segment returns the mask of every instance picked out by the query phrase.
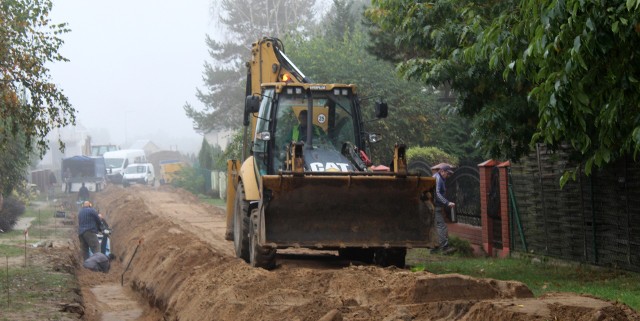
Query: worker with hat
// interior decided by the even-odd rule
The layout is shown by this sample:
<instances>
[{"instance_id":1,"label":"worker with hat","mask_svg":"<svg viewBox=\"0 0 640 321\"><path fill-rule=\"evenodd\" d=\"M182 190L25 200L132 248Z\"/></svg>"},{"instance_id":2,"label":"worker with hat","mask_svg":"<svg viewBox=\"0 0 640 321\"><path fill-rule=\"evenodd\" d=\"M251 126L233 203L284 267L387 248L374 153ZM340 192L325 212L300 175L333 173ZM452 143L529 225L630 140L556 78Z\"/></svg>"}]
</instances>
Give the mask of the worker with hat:
<instances>
[{"instance_id":1,"label":"worker with hat","mask_svg":"<svg viewBox=\"0 0 640 321\"><path fill-rule=\"evenodd\" d=\"M87 201L83 201L81 209L78 214L78 232L81 250L83 257L85 260L90 257L92 253L96 253L100 252L100 244L98 240L97 234L100 229L101 220L99 214L92 206L91 202Z\"/></svg>"},{"instance_id":2,"label":"worker with hat","mask_svg":"<svg viewBox=\"0 0 640 321\"><path fill-rule=\"evenodd\" d=\"M436 172L433 176L436 180L435 203L435 216L436 228L438 235L438 240L439 246L431 251L433 253L451 254L455 252L455 248L449 246L448 241L448 229L443 216L443 207L453 208L456 204L446 199L446 188L445 181L453 172L452 166L448 164L441 164Z\"/></svg>"}]
</instances>

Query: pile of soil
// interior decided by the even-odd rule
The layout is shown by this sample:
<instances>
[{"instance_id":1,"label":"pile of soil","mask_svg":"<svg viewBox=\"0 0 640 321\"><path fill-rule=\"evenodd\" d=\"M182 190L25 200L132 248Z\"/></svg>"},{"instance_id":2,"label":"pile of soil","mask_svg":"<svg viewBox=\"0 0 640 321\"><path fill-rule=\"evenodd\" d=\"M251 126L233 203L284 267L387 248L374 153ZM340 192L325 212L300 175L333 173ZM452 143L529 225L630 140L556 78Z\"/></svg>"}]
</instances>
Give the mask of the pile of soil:
<instances>
[{"instance_id":1,"label":"pile of soil","mask_svg":"<svg viewBox=\"0 0 640 321\"><path fill-rule=\"evenodd\" d=\"M139 299L142 307L139 320L470 320L640 320L640 315L625 306L589 297L570 294L556 294L534 299L531 291L523 283L485 279L478 279L456 274L438 275L427 272L411 272L403 269L343 264L331 253L288 255L279 258L280 265L273 271L253 268L233 255L232 243L224 240L226 214L222 209L201 203L191 194L165 186L155 189L144 186L125 188L111 186L96 195L100 207L113 228L112 251L119 257L107 275L86 271L78 271L88 320L106 314L95 296L95 287L120 285L120 280L130 295Z\"/></svg>"}]
</instances>

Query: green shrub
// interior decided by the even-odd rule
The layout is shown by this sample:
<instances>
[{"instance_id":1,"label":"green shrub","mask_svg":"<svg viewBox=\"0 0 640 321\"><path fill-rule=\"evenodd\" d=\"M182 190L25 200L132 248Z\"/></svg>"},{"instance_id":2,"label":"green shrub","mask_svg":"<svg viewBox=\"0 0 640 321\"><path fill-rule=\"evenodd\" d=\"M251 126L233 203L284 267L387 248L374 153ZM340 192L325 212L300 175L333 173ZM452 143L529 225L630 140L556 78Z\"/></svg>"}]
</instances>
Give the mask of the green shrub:
<instances>
[{"instance_id":1,"label":"green shrub","mask_svg":"<svg viewBox=\"0 0 640 321\"><path fill-rule=\"evenodd\" d=\"M217 144L212 146L212 150L211 151L213 160L212 169L213 170L222 171L226 171L227 167L227 160L223 150L222 149L220 145Z\"/></svg>"},{"instance_id":2,"label":"green shrub","mask_svg":"<svg viewBox=\"0 0 640 321\"><path fill-rule=\"evenodd\" d=\"M414 160L420 160L426 162L432 166L441 163L448 163L452 165L457 165L459 161L457 157L451 155L436 147L413 147L408 149L406 153L407 161L409 163Z\"/></svg>"},{"instance_id":3,"label":"green shrub","mask_svg":"<svg viewBox=\"0 0 640 321\"><path fill-rule=\"evenodd\" d=\"M18 217L22 215L25 211L25 204L19 200L11 196L4 199L3 206L0 212L0 229L6 232L12 230L15 224L17 223Z\"/></svg>"},{"instance_id":4,"label":"green shrub","mask_svg":"<svg viewBox=\"0 0 640 321\"><path fill-rule=\"evenodd\" d=\"M449 245L456 248L456 255L457 255L465 257L473 257L474 255L473 249L469 241L464 239L459 238L454 236L450 236L449 239Z\"/></svg>"},{"instance_id":5,"label":"green shrub","mask_svg":"<svg viewBox=\"0 0 640 321\"><path fill-rule=\"evenodd\" d=\"M172 185L180 188L184 188L194 194L200 194L204 191L205 183L205 179L202 175L200 171L193 167L185 166L180 170L176 176L176 178L172 181Z\"/></svg>"},{"instance_id":6,"label":"green shrub","mask_svg":"<svg viewBox=\"0 0 640 321\"><path fill-rule=\"evenodd\" d=\"M227 159L231 159L240 160L242 156L242 152L243 132L242 130L237 130L232 134L231 139L226 147L222 157L225 159L225 165Z\"/></svg>"}]
</instances>

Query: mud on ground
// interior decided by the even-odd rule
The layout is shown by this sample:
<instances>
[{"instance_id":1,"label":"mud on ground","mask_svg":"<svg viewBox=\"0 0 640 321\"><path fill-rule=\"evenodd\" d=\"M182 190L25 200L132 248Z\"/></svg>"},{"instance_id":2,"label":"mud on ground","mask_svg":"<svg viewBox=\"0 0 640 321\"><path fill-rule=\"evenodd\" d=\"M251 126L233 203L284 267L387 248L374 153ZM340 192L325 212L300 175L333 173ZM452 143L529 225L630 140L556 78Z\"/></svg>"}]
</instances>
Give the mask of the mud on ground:
<instances>
[{"instance_id":1,"label":"mud on ground","mask_svg":"<svg viewBox=\"0 0 640 321\"><path fill-rule=\"evenodd\" d=\"M113 228L112 250L118 257L108 275L83 270L76 262L86 320L361 320L596 320L640 320L640 315L625 306L589 297L570 294L554 294L534 299L530 290L523 283L471 278L458 274L442 275L398 269L345 263L329 252L316 253L309 251L295 252L278 256L279 265L274 271L252 268L233 255L232 243L224 240L225 218L223 210L200 202L189 193L169 187L153 188L142 186L123 187L111 186L96 195L96 202Z\"/></svg>"}]
</instances>

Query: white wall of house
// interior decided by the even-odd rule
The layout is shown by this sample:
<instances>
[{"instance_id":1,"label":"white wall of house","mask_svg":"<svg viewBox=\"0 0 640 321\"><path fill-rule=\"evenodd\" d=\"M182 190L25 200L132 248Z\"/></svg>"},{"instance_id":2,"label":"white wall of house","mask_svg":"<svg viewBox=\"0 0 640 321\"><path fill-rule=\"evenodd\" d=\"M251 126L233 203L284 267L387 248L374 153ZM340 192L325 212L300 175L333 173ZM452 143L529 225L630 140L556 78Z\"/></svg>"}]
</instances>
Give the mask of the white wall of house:
<instances>
[{"instance_id":1,"label":"white wall of house","mask_svg":"<svg viewBox=\"0 0 640 321\"><path fill-rule=\"evenodd\" d=\"M53 130L47 137L49 141L49 149L37 166L37 169L50 169L59 176L61 169L61 159L84 154L82 153L88 147L84 145L87 143L88 132L84 126L78 124L73 127L67 127ZM64 152L59 151L59 146L58 139L61 139L65 144L65 148Z\"/></svg>"},{"instance_id":2,"label":"white wall of house","mask_svg":"<svg viewBox=\"0 0 640 321\"><path fill-rule=\"evenodd\" d=\"M224 151L231 140L233 132L230 130L221 130L219 131L212 131L204 135L204 136L211 145L219 145Z\"/></svg>"}]
</instances>

